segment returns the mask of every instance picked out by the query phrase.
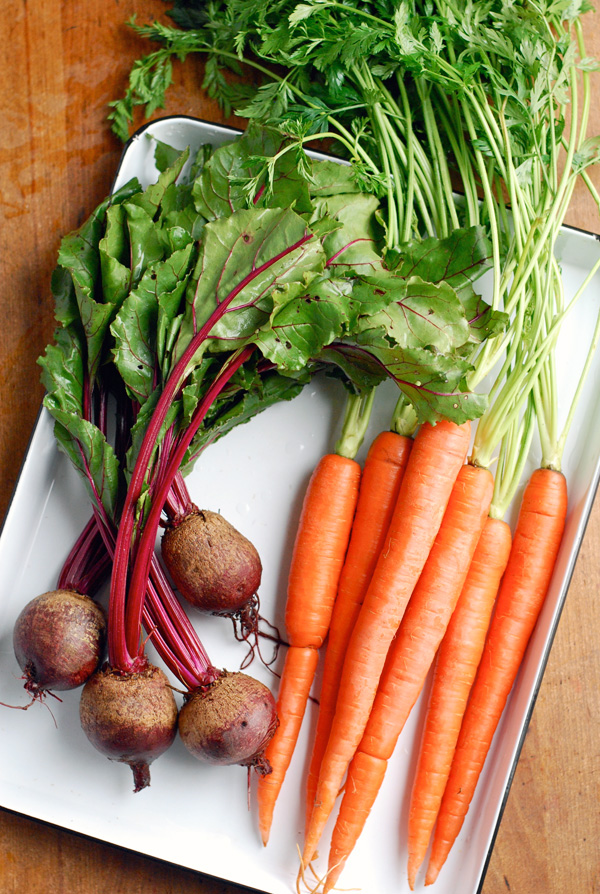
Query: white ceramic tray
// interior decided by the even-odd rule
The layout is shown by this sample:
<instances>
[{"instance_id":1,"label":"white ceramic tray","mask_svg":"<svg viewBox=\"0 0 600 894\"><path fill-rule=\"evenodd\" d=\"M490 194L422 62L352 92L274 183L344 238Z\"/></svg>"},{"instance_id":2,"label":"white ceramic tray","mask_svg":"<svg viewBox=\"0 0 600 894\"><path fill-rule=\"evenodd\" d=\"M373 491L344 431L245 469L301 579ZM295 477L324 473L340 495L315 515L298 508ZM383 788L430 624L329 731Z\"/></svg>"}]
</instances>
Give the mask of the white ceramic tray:
<instances>
[{"instance_id":1,"label":"white ceramic tray","mask_svg":"<svg viewBox=\"0 0 600 894\"><path fill-rule=\"evenodd\" d=\"M295 757L278 803L271 843L265 850L260 843L254 811L247 807L246 771L242 767L212 768L195 761L178 743L152 766L152 785L133 795L130 769L104 759L87 741L78 724L78 691L46 706L35 705L28 711L0 710L0 802L3 807L108 842L270 894L287 894L295 889L303 815L302 790L309 732L315 718L309 709ZM220 511L257 544L265 569L260 593L263 613L283 628L283 609L290 549L305 485L317 459L333 445L343 406L342 390L334 382L317 382L292 402L276 406L208 448L190 480L191 493L199 505ZM597 485L600 453L600 416L598 412L599 354L583 394L563 465L570 485L570 507L564 541L550 592L488 760L467 822L431 894L474 894L481 886L496 830L558 620ZM25 703L11 641L12 628L20 608L38 593L53 588L63 560L89 513L82 484L54 445L50 416L41 412L0 539L0 701L11 704ZM409 785L423 709L418 703L403 733L378 800L340 884L372 894L407 893L405 834ZM136 174L145 184L154 177L152 135L179 148L228 139L232 131L189 118L169 118L150 125L126 146L116 185ZM600 289L596 280L563 331L559 347L560 388L572 393L582 355L581 334L592 332ZM561 237L558 249L568 295L573 293L600 254L600 243L590 235L567 229ZM228 620L194 617L214 664L235 669L245 655L245 648L233 640ZM391 385L380 392L370 434L387 425L395 398ZM253 671L274 688L277 680L255 661Z\"/></svg>"}]
</instances>

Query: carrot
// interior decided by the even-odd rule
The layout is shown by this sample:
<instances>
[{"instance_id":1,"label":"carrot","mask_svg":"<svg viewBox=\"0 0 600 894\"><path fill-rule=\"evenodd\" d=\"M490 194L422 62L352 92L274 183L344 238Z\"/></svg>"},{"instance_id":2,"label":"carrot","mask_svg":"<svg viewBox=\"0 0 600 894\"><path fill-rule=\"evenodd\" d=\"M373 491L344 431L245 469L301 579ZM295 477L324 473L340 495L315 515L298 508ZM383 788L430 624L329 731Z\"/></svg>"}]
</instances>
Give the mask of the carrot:
<instances>
[{"instance_id":1,"label":"carrot","mask_svg":"<svg viewBox=\"0 0 600 894\"><path fill-rule=\"evenodd\" d=\"M443 421L434 426L424 423L415 438L384 547L378 561L349 643L341 678L335 714L321 768L313 812L306 838L302 861L305 866L312 861L323 829L332 810L348 765L361 739L375 695L388 650L440 526L455 479L465 459L470 439L470 424L459 425Z\"/></svg>"},{"instance_id":2,"label":"carrot","mask_svg":"<svg viewBox=\"0 0 600 894\"><path fill-rule=\"evenodd\" d=\"M310 822L322 756L325 750L334 713L341 671L349 639L387 532L412 445L412 439L388 430L380 433L372 443L366 458L360 484L358 501L348 550L340 578L338 591L332 615L324 662L317 723L307 781L306 803L307 807L306 828Z\"/></svg>"},{"instance_id":3,"label":"carrot","mask_svg":"<svg viewBox=\"0 0 600 894\"><path fill-rule=\"evenodd\" d=\"M489 471L464 464L459 472L434 544L410 600L387 659L364 734L349 768L345 791L332 837L328 872L324 892L332 890L363 827L356 819L348 819L348 813L357 796L350 798L346 794L358 786L357 771L364 781L363 754L387 764L406 721L422 689L461 592L469 566L488 514L493 494L493 477ZM365 822L378 791L378 787L369 782L364 787L360 813ZM376 774L383 779L379 766Z\"/></svg>"},{"instance_id":4,"label":"carrot","mask_svg":"<svg viewBox=\"0 0 600 894\"><path fill-rule=\"evenodd\" d=\"M564 528L567 508L567 489L565 479L561 472L545 468L534 471L525 488L508 563L489 630L480 666L470 697L461 728L451 769L439 812L425 883L432 884L436 879L463 824L495 732L549 587Z\"/></svg>"},{"instance_id":5,"label":"carrot","mask_svg":"<svg viewBox=\"0 0 600 894\"><path fill-rule=\"evenodd\" d=\"M324 885L324 892L331 891L345 864L349 853L347 842L357 840L363 828L376 797L383 782L387 766L387 760L358 750L354 756L344 790L344 810L338 817L332 838L329 859L329 866Z\"/></svg>"},{"instance_id":6,"label":"carrot","mask_svg":"<svg viewBox=\"0 0 600 894\"><path fill-rule=\"evenodd\" d=\"M343 566L357 501L361 470L360 465L354 460L332 453L322 457L311 477L304 500L290 566L285 618L289 641L292 645L319 648L327 635L340 574Z\"/></svg>"},{"instance_id":7,"label":"carrot","mask_svg":"<svg viewBox=\"0 0 600 894\"><path fill-rule=\"evenodd\" d=\"M277 705L280 726L271 740L267 755L273 773L260 777L258 785L259 826L263 843L267 845L275 803L291 759L313 679L318 657L317 651L327 635L338 583L346 552L357 500L361 469L355 460L332 453L321 458L311 477L304 500L293 552L289 574L285 621L290 645L298 650L284 666ZM315 656L301 655L301 651L313 651ZM307 666L312 666L312 675L306 672Z\"/></svg>"},{"instance_id":8,"label":"carrot","mask_svg":"<svg viewBox=\"0 0 600 894\"><path fill-rule=\"evenodd\" d=\"M425 857L447 779L469 693L479 664L494 603L508 559L511 543L511 532L507 522L488 517L479 540L458 602L438 651L417 767L412 788L408 830L408 876L410 888L414 888L416 875Z\"/></svg>"},{"instance_id":9,"label":"carrot","mask_svg":"<svg viewBox=\"0 0 600 894\"><path fill-rule=\"evenodd\" d=\"M272 769L271 773L259 777L257 796L260 835L264 845L268 842L276 800L291 760L302 722L306 705L306 696L312 685L320 653L315 648L290 646L287 652L281 680L277 706L279 724L276 734L278 740L274 743L272 738L265 752L265 757Z\"/></svg>"}]
</instances>

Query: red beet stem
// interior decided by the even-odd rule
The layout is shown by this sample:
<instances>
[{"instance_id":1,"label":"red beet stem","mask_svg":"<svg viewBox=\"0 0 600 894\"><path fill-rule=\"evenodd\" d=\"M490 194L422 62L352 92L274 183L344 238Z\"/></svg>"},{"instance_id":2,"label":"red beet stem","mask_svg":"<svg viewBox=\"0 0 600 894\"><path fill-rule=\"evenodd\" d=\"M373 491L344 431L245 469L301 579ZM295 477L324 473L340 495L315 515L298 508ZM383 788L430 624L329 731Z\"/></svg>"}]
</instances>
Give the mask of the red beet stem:
<instances>
[{"instance_id":1,"label":"red beet stem","mask_svg":"<svg viewBox=\"0 0 600 894\"><path fill-rule=\"evenodd\" d=\"M107 576L110 565L110 559L97 525L96 519L92 516L74 544L62 568L57 581L57 589L70 589L90 596L94 596Z\"/></svg>"},{"instance_id":2,"label":"red beet stem","mask_svg":"<svg viewBox=\"0 0 600 894\"><path fill-rule=\"evenodd\" d=\"M142 441L125 499L115 551L109 605L109 626L111 647L117 666L126 668L136 653L142 614L142 606L135 605L130 616L138 622L138 634L134 637L130 636L134 621L128 625L128 637L123 630L126 615L128 568L136 515L135 508L142 492L156 443L168 411L189 373L194 356L214 326L226 312L237 295L258 276L278 261L313 238L313 233L307 232L300 240L253 270L220 302L204 324L195 334L179 359L165 384ZM143 600L143 591L136 593L136 600Z\"/></svg>"},{"instance_id":3,"label":"red beet stem","mask_svg":"<svg viewBox=\"0 0 600 894\"><path fill-rule=\"evenodd\" d=\"M152 584L147 603L151 624L147 628L153 641L160 652L156 639L157 634L166 639L170 650L176 656L176 664L170 663L166 655L161 655L173 672L178 676L180 667L184 664L189 670L189 680L192 686L205 685L215 677L214 668L192 624L176 597L157 558L153 555L150 573Z\"/></svg>"},{"instance_id":4,"label":"red beet stem","mask_svg":"<svg viewBox=\"0 0 600 894\"><path fill-rule=\"evenodd\" d=\"M178 471L173 480L169 495L165 503L165 512L170 520L174 520L185 517L191 513L196 507L191 499L181 472Z\"/></svg>"},{"instance_id":5,"label":"red beet stem","mask_svg":"<svg viewBox=\"0 0 600 894\"><path fill-rule=\"evenodd\" d=\"M236 371L251 355L254 349L254 345L249 345L233 355L217 376L196 409L184 434L179 440L175 449L170 457L165 474L157 489L141 534L130 579L125 621L127 642L129 647L139 638L144 596L150 568L154 553L154 546L163 508L174 477L179 469L191 441L214 401Z\"/></svg>"},{"instance_id":6,"label":"red beet stem","mask_svg":"<svg viewBox=\"0 0 600 894\"><path fill-rule=\"evenodd\" d=\"M157 558L153 554L150 572L151 579L147 580L147 608L146 619L148 632L162 659L176 676L190 688L209 683L215 678L215 670L190 620L178 601ZM113 529L104 524L102 517L97 515L96 520L103 537L107 551L112 556L116 538ZM138 654L128 667L120 670L132 671L137 667L145 665L142 655ZM114 667L112 658L109 646L109 663Z\"/></svg>"}]
</instances>

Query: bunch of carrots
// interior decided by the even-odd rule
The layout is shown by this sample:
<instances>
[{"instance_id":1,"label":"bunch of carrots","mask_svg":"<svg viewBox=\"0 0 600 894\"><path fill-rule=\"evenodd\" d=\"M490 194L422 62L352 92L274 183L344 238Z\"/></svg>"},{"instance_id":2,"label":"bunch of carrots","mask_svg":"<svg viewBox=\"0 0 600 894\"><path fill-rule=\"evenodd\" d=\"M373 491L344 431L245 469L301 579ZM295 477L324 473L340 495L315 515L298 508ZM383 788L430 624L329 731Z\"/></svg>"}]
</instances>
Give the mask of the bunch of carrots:
<instances>
[{"instance_id":1,"label":"bunch of carrots","mask_svg":"<svg viewBox=\"0 0 600 894\"><path fill-rule=\"evenodd\" d=\"M332 835L323 892L332 891L358 839L381 786L394 747L433 666L434 674L411 799L407 836L409 882L411 889L433 838L426 885L434 882L461 828L493 738L550 583L566 519L567 489L554 446L526 485L514 534L505 520L508 472L512 475L511 499L532 437L534 397L557 334L550 325L524 378L520 368L508 377L515 402L527 410L511 427L505 422L499 429L518 443L521 463L507 467L495 482L490 469L474 459L484 447L476 435L469 462L467 458L474 437L470 423L426 423L417 428L408 406L395 413L391 430L380 433L371 444L363 469L339 448L322 458L314 471L305 496L290 569L286 615L289 647L279 690L278 713L282 722L267 751L274 772L260 779L258 792L260 833L265 846L268 842L276 801L293 754L323 643L327 637L318 717L306 787L306 829L300 877L315 858L322 835L341 790L343 795Z\"/></svg>"},{"instance_id":2,"label":"bunch of carrots","mask_svg":"<svg viewBox=\"0 0 600 894\"><path fill-rule=\"evenodd\" d=\"M322 648L325 643L318 716L306 785L306 821L299 880L314 863L326 826L343 791L332 835L326 873L313 890L332 891L365 825L399 737L432 671L425 723L416 762L407 828L408 882L412 890L430 849L425 885L434 883L463 825L495 733L549 588L567 518L567 484L560 465L575 408L600 335L600 316L563 430L559 432L554 351L562 323L599 269L597 264L570 302L566 301L554 246L580 171L574 159L585 147L590 80L584 70L582 114L573 114L568 139L559 135L559 117L543 119L547 144L555 147L550 164L540 155L527 182L515 168L501 106L488 131L496 150L487 161L474 141L471 173L482 185L493 245L493 309L502 308L511 318L506 334L488 341L474 364L468 387L487 385L490 405L476 426L446 421L418 426L410 406L400 400L390 427L371 444L363 469L356 463L356 449L341 443L316 466L305 497L290 568L286 614L289 648L280 684L278 706L281 724L267 751L274 772L260 779L258 793L260 835L267 845L278 797L295 749ZM541 448L538 467L528 478L513 528L506 520L531 459L534 435ZM512 218L508 227L503 195L509 196ZM566 147L566 162L559 165L559 146ZM584 55L579 25L575 26L580 54ZM577 71L570 72L573 103Z\"/></svg>"},{"instance_id":3,"label":"bunch of carrots","mask_svg":"<svg viewBox=\"0 0 600 894\"><path fill-rule=\"evenodd\" d=\"M343 446L321 459L309 483L298 528L289 577L286 618L290 646L282 676L277 707L282 722L267 751L274 773L259 780L259 823L263 844L267 844L277 798L295 747L323 643L327 640L318 718L307 781L305 837L299 879L316 858L322 835L342 790L343 794L331 839L327 872L321 882L325 893L333 889L361 833L382 784L390 756L433 667L433 677L412 792L407 832L408 877L411 890L431 846L425 884L434 883L461 829L494 736L548 590L561 543L567 512L567 486L560 462L576 404L600 335L600 316L565 426L559 434L553 353L562 323L600 267L598 263L567 305L552 248L558 225L550 246L532 221L527 250L547 274L548 300L530 320L526 339L523 335L524 310L518 303L504 362L491 391L493 399L474 432L470 423L460 425L446 420L418 427L410 406L400 400L389 431L382 432L371 445L363 469ZM537 427L542 461L526 483L514 532L505 518L521 482ZM512 288L530 301L516 275ZM482 354L480 370L490 360Z\"/></svg>"}]
</instances>

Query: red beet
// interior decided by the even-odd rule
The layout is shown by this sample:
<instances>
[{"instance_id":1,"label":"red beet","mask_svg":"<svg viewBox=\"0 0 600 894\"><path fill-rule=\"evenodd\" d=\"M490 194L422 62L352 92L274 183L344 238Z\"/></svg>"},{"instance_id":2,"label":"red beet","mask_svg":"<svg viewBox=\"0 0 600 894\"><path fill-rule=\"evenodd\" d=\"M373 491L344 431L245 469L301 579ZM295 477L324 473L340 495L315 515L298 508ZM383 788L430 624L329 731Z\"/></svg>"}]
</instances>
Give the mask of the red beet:
<instances>
[{"instance_id":1,"label":"red beet","mask_svg":"<svg viewBox=\"0 0 600 894\"><path fill-rule=\"evenodd\" d=\"M190 513L183 520L168 527L163 535L161 547L163 559L179 591L190 604L203 611L216 614L233 615L241 611L253 599L260 584L262 569L259 555L253 544L219 514L208 510L198 510Z\"/></svg>"},{"instance_id":2,"label":"red beet","mask_svg":"<svg viewBox=\"0 0 600 894\"><path fill-rule=\"evenodd\" d=\"M264 684L241 672L233 673L223 672L219 678L209 686L200 688L188 694L179 714L179 733L186 748L197 758L212 764L228 765L233 764L257 768L262 773L270 772L270 767L264 757L264 751L278 724L275 701L270 691Z\"/></svg>"},{"instance_id":3,"label":"red beet","mask_svg":"<svg viewBox=\"0 0 600 894\"><path fill-rule=\"evenodd\" d=\"M139 791L150 784L149 764L170 747L175 737L177 729L177 708L171 687L165 674L155 666L148 664L143 669L134 673L125 673L106 666L91 677L83 688L80 705L80 718L83 729L91 743L102 753L113 760L125 763L131 767L134 777L134 791Z\"/></svg>"},{"instance_id":4,"label":"red beet","mask_svg":"<svg viewBox=\"0 0 600 894\"><path fill-rule=\"evenodd\" d=\"M106 638L106 619L103 609L89 597L68 589L58 589L40 595L28 603L17 618L13 633L13 645L17 660L24 674L26 689L35 696L49 690L63 691L76 688L84 683L97 668L103 657Z\"/></svg>"}]
</instances>

